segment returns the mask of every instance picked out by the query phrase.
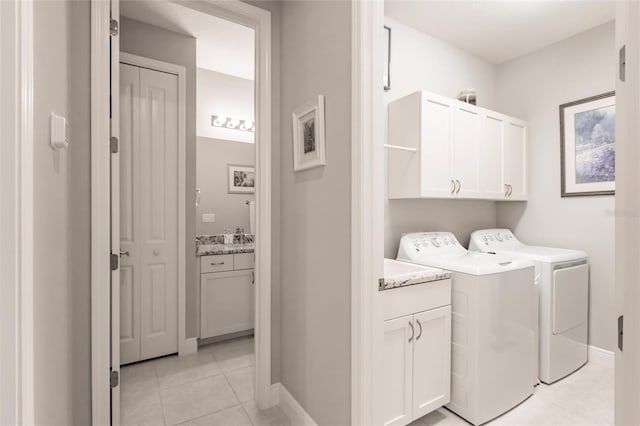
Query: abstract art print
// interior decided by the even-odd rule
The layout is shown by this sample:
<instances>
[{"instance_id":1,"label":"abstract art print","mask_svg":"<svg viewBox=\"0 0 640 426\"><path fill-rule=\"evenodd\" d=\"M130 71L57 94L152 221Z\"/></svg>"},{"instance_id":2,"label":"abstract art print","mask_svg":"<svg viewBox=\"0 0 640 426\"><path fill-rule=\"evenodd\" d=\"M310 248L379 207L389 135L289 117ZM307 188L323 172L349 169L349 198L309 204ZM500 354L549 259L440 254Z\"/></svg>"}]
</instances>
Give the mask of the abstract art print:
<instances>
[{"instance_id":1,"label":"abstract art print","mask_svg":"<svg viewBox=\"0 0 640 426\"><path fill-rule=\"evenodd\" d=\"M240 194L255 193L255 168L251 166L234 165L230 164L228 166L228 193L233 194Z\"/></svg>"},{"instance_id":2,"label":"abstract art print","mask_svg":"<svg viewBox=\"0 0 640 426\"><path fill-rule=\"evenodd\" d=\"M325 139L324 98L321 94L316 101L307 104L302 107L297 109L292 113L293 125L293 132L294 170L299 171L325 165Z\"/></svg>"},{"instance_id":3,"label":"abstract art print","mask_svg":"<svg viewBox=\"0 0 640 426\"><path fill-rule=\"evenodd\" d=\"M615 191L615 92L611 92L560 105L561 149L561 193L561 197L592 195L613 195Z\"/></svg>"}]
</instances>

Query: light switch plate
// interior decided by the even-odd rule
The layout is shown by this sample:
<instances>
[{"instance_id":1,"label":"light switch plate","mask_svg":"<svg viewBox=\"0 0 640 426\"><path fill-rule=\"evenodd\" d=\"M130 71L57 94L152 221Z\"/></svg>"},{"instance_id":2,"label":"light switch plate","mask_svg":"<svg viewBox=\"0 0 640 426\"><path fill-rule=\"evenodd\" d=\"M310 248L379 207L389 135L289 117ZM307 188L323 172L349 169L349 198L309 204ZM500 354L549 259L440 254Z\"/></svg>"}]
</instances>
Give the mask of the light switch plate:
<instances>
[{"instance_id":1,"label":"light switch plate","mask_svg":"<svg viewBox=\"0 0 640 426\"><path fill-rule=\"evenodd\" d=\"M211 213L204 213L202 216L202 221L206 223L215 222L215 214Z\"/></svg>"},{"instance_id":2,"label":"light switch plate","mask_svg":"<svg viewBox=\"0 0 640 426\"><path fill-rule=\"evenodd\" d=\"M50 144L53 149L64 149L68 148L69 143L68 138L68 125L67 121L65 117L59 116L52 112L51 115L51 125Z\"/></svg>"}]
</instances>

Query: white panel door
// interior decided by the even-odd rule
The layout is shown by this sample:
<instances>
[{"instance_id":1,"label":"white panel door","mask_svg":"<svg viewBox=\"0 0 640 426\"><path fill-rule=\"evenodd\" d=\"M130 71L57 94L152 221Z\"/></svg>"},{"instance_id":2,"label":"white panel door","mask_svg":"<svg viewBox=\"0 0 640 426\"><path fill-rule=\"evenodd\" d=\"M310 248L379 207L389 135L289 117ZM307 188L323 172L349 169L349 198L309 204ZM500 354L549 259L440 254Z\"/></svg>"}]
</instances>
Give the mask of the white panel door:
<instances>
[{"instance_id":1,"label":"white panel door","mask_svg":"<svg viewBox=\"0 0 640 426\"><path fill-rule=\"evenodd\" d=\"M120 233L121 249L129 254L122 257L120 276L120 326L121 360L123 364L174 353L178 350L177 262L178 228L178 163L178 85L177 76L121 63L120 95L121 99L120 186Z\"/></svg>"},{"instance_id":2,"label":"white panel door","mask_svg":"<svg viewBox=\"0 0 640 426\"><path fill-rule=\"evenodd\" d=\"M176 75L140 68L140 175L141 197L137 200L139 217L140 243L138 249L141 280L140 326L141 330L141 358L146 359L177 352L178 348L178 274L177 270L178 242L178 81Z\"/></svg>"},{"instance_id":3,"label":"white panel door","mask_svg":"<svg viewBox=\"0 0 640 426\"><path fill-rule=\"evenodd\" d=\"M413 341L415 337L413 319L413 314L384 322L384 334L383 357L384 361L383 382L384 393L383 398L384 404L383 413L385 426L401 426L412 422L413 386Z\"/></svg>"},{"instance_id":4,"label":"white panel door","mask_svg":"<svg viewBox=\"0 0 640 426\"><path fill-rule=\"evenodd\" d=\"M527 130L526 123L515 119L508 118L505 135L504 148L504 174L505 184L509 187L508 199L517 200L527 200Z\"/></svg>"},{"instance_id":5,"label":"white panel door","mask_svg":"<svg viewBox=\"0 0 640 426\"><path fill-rule=\"evenodd\" d=\"M482 119L482 125L479 152L479 179L480 191L482 198L493 199L504 199L507 192L503 177L503 144L505 133L505 116L490 111L486 111Z\"/></svg>"},{"instance_id":6,"label":"white panel door","mask_svg":"<svg viewBox=\"0 0 640 426\"><path fill-rule=\"evenodd\" d=\"M254 283L255 279L253 270L206 273L201 275L201 329L200 338L207 338L232 333L254 329L254 298L255 290Z\"/></svg>"},{"instance_id":7,"label":"white panel door","mask_svg":"<svg viewBox=\"0 0 640 426\"><path fill-rule=\"evenodd\" d=\"M450 402L451 354L451 305L440 308L434 309L414 315L414 322L416 334L413 351L413 417L418 418Z\"/></svg>"},{"instance_id":8,"label":"white panel door","mask_svg":"<svg viewBox=\"0 0 640 426\"><path fill-rule=\"evenodd\" d=\"M453 175L457 187L454 195L457 197L468 198L478 198L480 194L479 175L479 150L481 131L481 115L479 109L473 106L468 107L458 105L455 112L454 125L453 161L454 159Z\"/></svg>"},{"instance_id":9,"label":"white panel door","mask_svg":"<svg viewBox=\"0 0 640 426\"><path fill-rule=\"evenodd\" d=\"M451 158L452 154L454 107L454 100L430 94L425 94L422 103L421 135L422 139L420 154L421 168L421 197L450 198L453 191Z\"/></svg>"},{"instance_id":10,"label":"white panel door","mask_svg":"<svg viewBox=\"0 0 640 426\"><path fill-rule=\"evenodd\" d=\"M120 179L120 246L122 251L129 254L121 256L120 271L120 353L121 363L126 364L140 360L140 317L139 313L140 299L140 268L136 266L139 259L136 244L137 240L134 231L134 200L140 200L139 167L133 167L139 160L139 68L130 65L120 64L120 141L119 145L120 165L119 175Z\"/></svg>"}]
</instances>

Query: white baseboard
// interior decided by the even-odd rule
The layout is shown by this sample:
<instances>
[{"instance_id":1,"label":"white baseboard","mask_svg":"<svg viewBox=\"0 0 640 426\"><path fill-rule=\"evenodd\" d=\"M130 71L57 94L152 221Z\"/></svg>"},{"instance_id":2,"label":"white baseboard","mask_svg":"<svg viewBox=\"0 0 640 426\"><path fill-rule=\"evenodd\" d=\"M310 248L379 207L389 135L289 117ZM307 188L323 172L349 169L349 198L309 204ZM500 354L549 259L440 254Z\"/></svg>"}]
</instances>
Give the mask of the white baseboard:
<instances>
[{"instance_id":1,"label":"white baseboard","mask_svg":"<svg viewBox=\"0 0 640 426\"><path fill-rule=\"evenodd\" d=\"M614 352L603 349L595 346L589 345L588 348L588 361L593 363L611 368L614 368L615 362L615 357Z\"/></svg>"},{"instance_id":2,"label":"white baseboard","mask_svg":"<svg viewBox=\"0 0 640 426\"><path fill-rule=\"evenodd\" d=\"M187 355L195 353L197 353L198 349L198 339L195 337L191 338L187 338L185 341L183 350L179 354L180 356Z\"/></svg>"},{"instance_id":3,"label":"white baseboard","mask_svg":"<svg viewBox=\"0 0 640 426\"><path fill-rule=\"evenodd\" d=\"M271 401L273 405L280 405L294 425L307 426L317 426L317 424L298 402L281 383L272 384L271 391Z\"/></svg>"}]
</instances>

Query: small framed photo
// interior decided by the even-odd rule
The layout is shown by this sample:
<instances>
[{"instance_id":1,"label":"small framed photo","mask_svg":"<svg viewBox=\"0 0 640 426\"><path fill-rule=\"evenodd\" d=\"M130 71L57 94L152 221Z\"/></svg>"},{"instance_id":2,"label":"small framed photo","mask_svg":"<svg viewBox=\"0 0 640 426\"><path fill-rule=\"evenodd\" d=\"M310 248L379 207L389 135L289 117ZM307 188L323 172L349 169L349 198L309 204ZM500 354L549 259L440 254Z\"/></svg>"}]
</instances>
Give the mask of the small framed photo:
<instances>
[{"instance_id":1,"label":"small framed photo","mask_svg":"<svg viewBox=\"0 0 640 426\"><path fill-rule=\"evenodd\" d=\"M252 166L234 165L228 164L228 194L240 194L255 193L255 168Z\"/></svg>"},{"instance_id":2,"label":"small framed photo","mask_svg":"<svg viewBox=\"0 0 640 426\"><path fill-rule=\"evenodd\" d=\"M325 152L325 125L324 102L324 96L320 95L317 100L297 109L292 113L293 125L293 132L294 170L299 171L326 165Z\"/></svg>"},{"instance_id":3,"label":"small framed photo","mask_svg":"<svg viewBox=\"0 0 640 426\"><path fill-rule=\"evenodd\" d=\"M560 105L561 153L561 197L599 195L615 195L615 92L608 92L603 94Z\"/></svg>"},{"instance_id":4,"label":"small framed photo","mask_svg":"<svg viewBox=\"0 0 640 426\"><path fill-rule=\"evenodd\" d=\"M390 76L391 54L391 28L387 26L384 26L384 40L385 44L384 59L384 74L383 78L384 86L384 90L386 91L390 90Z\"/></svg>"}]
</instances>

